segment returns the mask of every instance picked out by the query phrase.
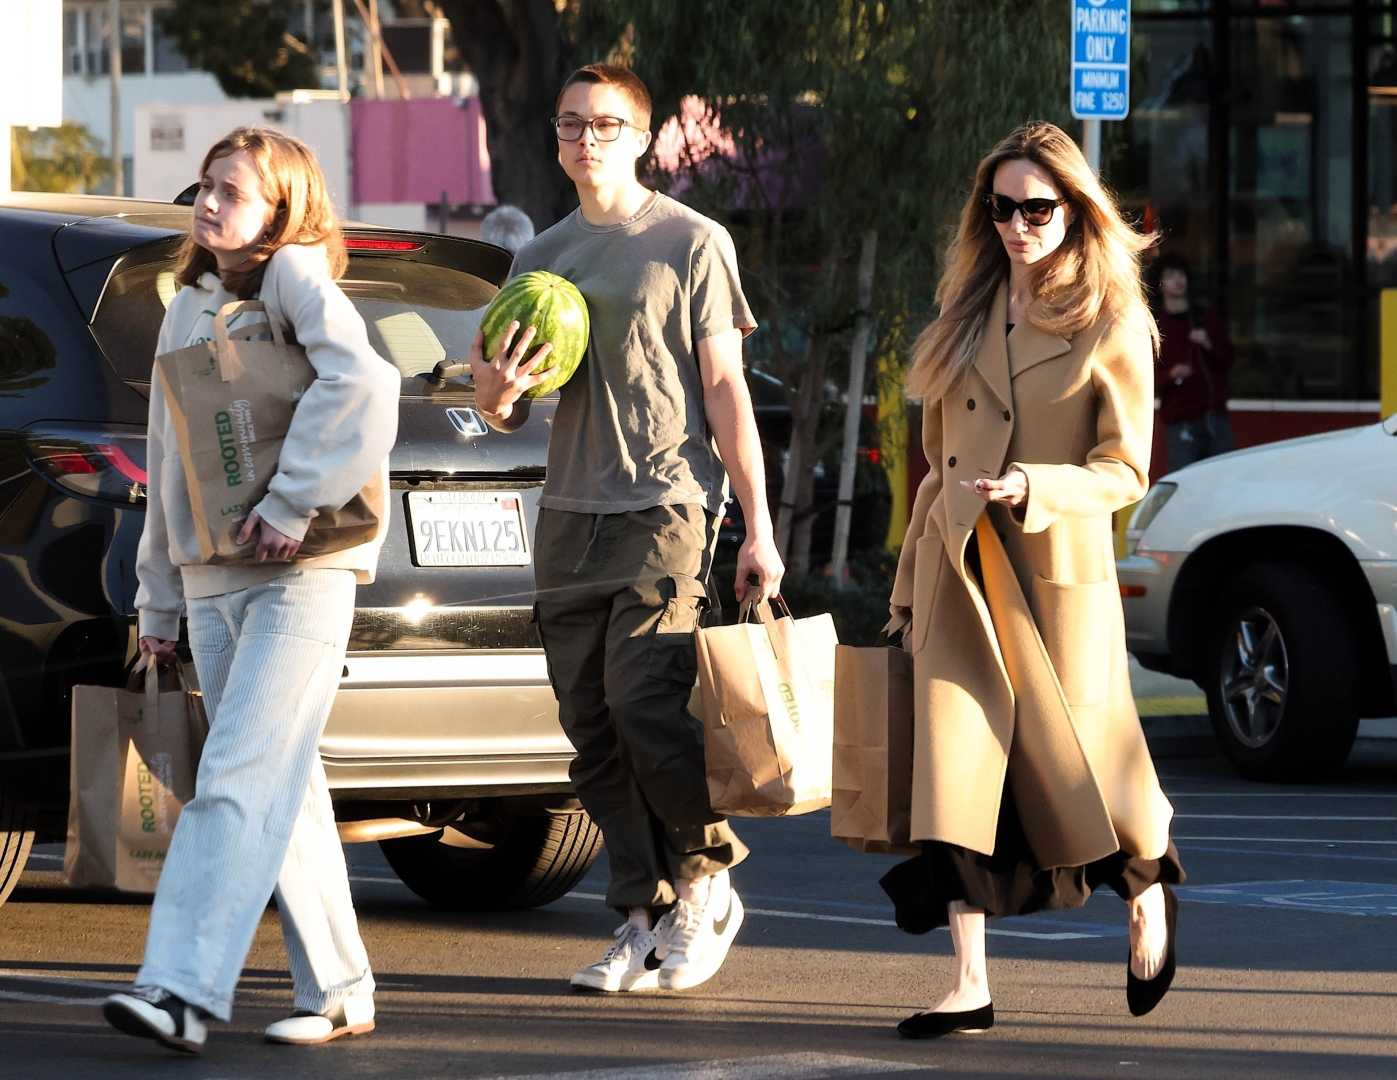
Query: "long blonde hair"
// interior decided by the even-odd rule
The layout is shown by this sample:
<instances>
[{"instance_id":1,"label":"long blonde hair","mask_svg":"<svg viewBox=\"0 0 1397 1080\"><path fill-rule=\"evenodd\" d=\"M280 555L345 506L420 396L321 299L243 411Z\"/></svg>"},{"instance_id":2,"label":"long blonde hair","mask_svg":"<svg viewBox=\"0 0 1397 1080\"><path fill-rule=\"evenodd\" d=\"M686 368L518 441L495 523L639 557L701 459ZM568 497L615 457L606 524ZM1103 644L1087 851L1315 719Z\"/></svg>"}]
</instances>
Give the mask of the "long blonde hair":
<instances>
[{"instance_id":1,"label":"long blonde hair","mask_svg":"<svg viewBox=\"0 0 1397 1080\"><path fill-rule=\"evenodd\" d=\"M909 393L930 403L945 395L973 364L981 345L996 292L1009 275L1009 259L984 203L999 166L1011 160L1028 160L1047 172L1074 215L1061 246L1032 268L1033 302L1025 317L1042 331L1068 338L1105 316L1115 319L1138 317L1146 322L1158 347L1158 334L1148 308L1140 271L1140 255L1154 244L1157 236L1139 232L1123 219L1113 196L1100 182L1075 142L1056 125L1036 120L1014 130L981 160L945 259L945 269L935 294L940 314L916 339L907 382Z\"/></svg>"},{"instance_id":2,"label":"long blonde hair","mask_svg":"<svg viewBox=\"0 0 1397 1080\"><path fill-rule=\"evenodd\" d=\"M274 208L272 220L261 243L252 251L243 266L220 273L225 288L244 300L258 294L267 262L275 251L289 243L324 246L333 278L341 277L347 264L344 240L321 167L312 150L301 140L268 128L238 127L214 144L205 155L198 174L201 181L213 161L240 151L248 152L261 181L264 197ZM178 256L176 280L180 285L196 284L202 273L218 270L214 254L195 242L191 234L185 241Z\"/></svg>"}]
</instances>

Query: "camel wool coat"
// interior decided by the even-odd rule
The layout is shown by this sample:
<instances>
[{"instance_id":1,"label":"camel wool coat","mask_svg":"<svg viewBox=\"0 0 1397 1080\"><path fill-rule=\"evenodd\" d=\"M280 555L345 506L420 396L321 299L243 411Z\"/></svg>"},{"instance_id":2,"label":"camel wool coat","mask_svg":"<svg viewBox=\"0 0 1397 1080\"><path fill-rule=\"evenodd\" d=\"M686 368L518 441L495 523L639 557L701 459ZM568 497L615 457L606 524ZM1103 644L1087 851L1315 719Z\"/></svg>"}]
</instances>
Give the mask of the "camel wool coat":
<instances>
[{"instance_id":1,"label":"camel wool coat","mask_svg":"<svg viewBox=\"0 0 1397 1080\"><path fill-rule=\"evenodd\" d=\"M1006 336L1007 285L1000 286L975 364L943 399L924 408L923 446L931 469L918 489L890 603L912 609L905 644L913 654L916 703L911 836L992 854L1001 799L1007 781L1035 860L1043 868L1083 865L1118 852L1159 859L1167 850L1172 809L1160 787L1133 702L1114 552L1112 513L1140 499L1146 490L1153 421L1153 348L1145 322L1100 320L1069 340L1043 332L1024 320ZM999 477L1013 465L1028 475L1028 499L1018 508L991 507L960 481ZM972 531L978 541L983 589L966 557Z\"/></svg>"}]
</instances>

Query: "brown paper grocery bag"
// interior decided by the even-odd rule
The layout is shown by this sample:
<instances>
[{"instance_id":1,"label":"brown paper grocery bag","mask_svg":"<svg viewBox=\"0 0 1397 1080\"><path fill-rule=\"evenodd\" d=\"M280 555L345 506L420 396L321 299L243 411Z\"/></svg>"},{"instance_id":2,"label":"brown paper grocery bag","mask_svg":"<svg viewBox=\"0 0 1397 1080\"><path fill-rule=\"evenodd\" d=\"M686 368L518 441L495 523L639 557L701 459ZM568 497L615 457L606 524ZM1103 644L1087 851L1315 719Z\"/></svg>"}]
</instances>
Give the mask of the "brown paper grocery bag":
<instances>
[{"instance_id":1,"label":"brown paper grocery bag","mask_svg":"<svg viewBox=\"0 0 1397 1080\"><path fill-rule=\"evenodd\" d=\"M193 797L199 757L208 730L199 695L188 688L179 670L159 673L153 663L141 663L127 687L77 686L73 691L70 804L64 869L68 883L77 886L113 887L127 892L154 893L181 807Z\"/></svg>"},{"instance_id":2,"label":"brown paper grocery bag","mask_svg":"<svg viewBox=\"0 0 1397 1080\"><path fill-rule=\"evenodd\" d=\"M208 563L242 563L255 559L256 542L238 545L235 537L245 517L267 493L296 405L317 376L302 347L286 340L275 322L258 322L230 331L226 321L240 311L266 311L259 301L236 301L224 306L214 318L215 339L158 356L156 366L177 438L202 559ZM297 557L310 558L366 543L373 538L387 509L383 478L378 474L343 508L323 508L313 519ZM272 341L247 340L247 335L271 333Z\"/></svg>"},{"instance_id":3,"label":"brown paper grocery bag","mask_svg":"<svg viewBox=\"0 0 1397 1080\"><path fill-rule=\"evenodd\" d=\"M831 833L861 852L916 854L920 847L910 841L910 828L914 715L912 657L901 646L857 647L839 645L836 652Z\"/></svg>"},{"instance_id":4,"label":"brown paper grocery bag","mask_svg":"<svg viewBox=\"0 0 1397 1080\"><path fill-rule=\"evenodd\" d=\"M711 805L716 813L743 816L778 816L806 813L829 805L833 714L833 661L837 639L830 614L795 620L779 599L782 616L776 617L766 602L746 606L737 625L702 628L697 632L699 713L705 728L706 771Z\"/></svg>"}]
</instances>

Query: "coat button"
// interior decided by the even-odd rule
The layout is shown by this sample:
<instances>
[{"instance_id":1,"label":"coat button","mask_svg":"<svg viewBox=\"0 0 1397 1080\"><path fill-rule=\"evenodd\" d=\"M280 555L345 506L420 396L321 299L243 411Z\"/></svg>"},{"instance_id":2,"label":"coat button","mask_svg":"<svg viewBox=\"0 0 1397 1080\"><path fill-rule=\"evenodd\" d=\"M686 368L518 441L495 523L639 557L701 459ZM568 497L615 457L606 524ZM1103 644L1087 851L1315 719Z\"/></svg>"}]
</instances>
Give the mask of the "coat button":
<instances>
[{"instance_id":1,"label":"coat button","mask_svg":"<svg viewBox=\"0 0 1397 1080\"><path fill-rule=\"evenodd\" d=\"M973 411L976 407L976 401L972 398L967 400L967 406L968 410Z\"/></svg>"},{"instance_id":2,"label":"coat button","mask_svg":"<svg viewBox=\"0 0 1397 1080\"><path fill-rule=\"evenodd\" d=\"M1006 422L1012 419L1010 410L1004 410L1002 414L1003 418Z\"/></svg>"},{"instance_id":3,"label":"coat button","mask_svg":"<svg viewBox=\"0 0 1397 1080\"><path fill-rule=\"evenodd\" d=\"M954 456L949 456L947 463L948 467L955 467L957 463L957 458Z\"/></svg>"}]
</instances>

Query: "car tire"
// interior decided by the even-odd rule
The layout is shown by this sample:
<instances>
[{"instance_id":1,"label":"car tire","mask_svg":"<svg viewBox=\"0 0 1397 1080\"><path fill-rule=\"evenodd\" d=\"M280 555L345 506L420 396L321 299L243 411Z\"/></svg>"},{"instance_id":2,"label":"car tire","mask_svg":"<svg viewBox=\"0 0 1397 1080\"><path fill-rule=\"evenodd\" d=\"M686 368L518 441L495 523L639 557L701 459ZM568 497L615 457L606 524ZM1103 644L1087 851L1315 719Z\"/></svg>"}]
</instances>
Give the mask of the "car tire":
<instances>
[{"instance_id":1,"label":"car tire","mask_svg":"<svg viewBox=\"0 0 1397 1080\"><path fill-rule=\"evenodd\" d=\"M13 891L25 869L35 837L32 812L27 804L17 799L0 784L0 904L4 903Z\"/></svg>"},{"instance_id":2,"label":"car tire","mask_svg":"<svg viewBox=\"0 0 1397 1080\"><path fill-rule=\"evenodd\" d=\"M527 909L546 905L569 893L586 873L602 849L601 831L584 811L497 818L490 848L459 848L441 842L441 833L380 841L380 846L391 868L414 893L439 909L455 911L498 911Z\"/></svg>"},{"instance_id":3,"label":"car tire","mask_svg":"<svg viewBox=\"0 0 1397 1080\"><path fill-rule=\"evenodd\" d=\"M1296 563L1263 563L1244 568L1225 589L1220 618L1213 626L1204 660L1205 689L1213 728L1223 753L1244 777L1269 782L1316 780L1343 763L1352 749L1359 718L1358 638L1335 587L1311 569Z\"/></svg>"}]
</instances>

